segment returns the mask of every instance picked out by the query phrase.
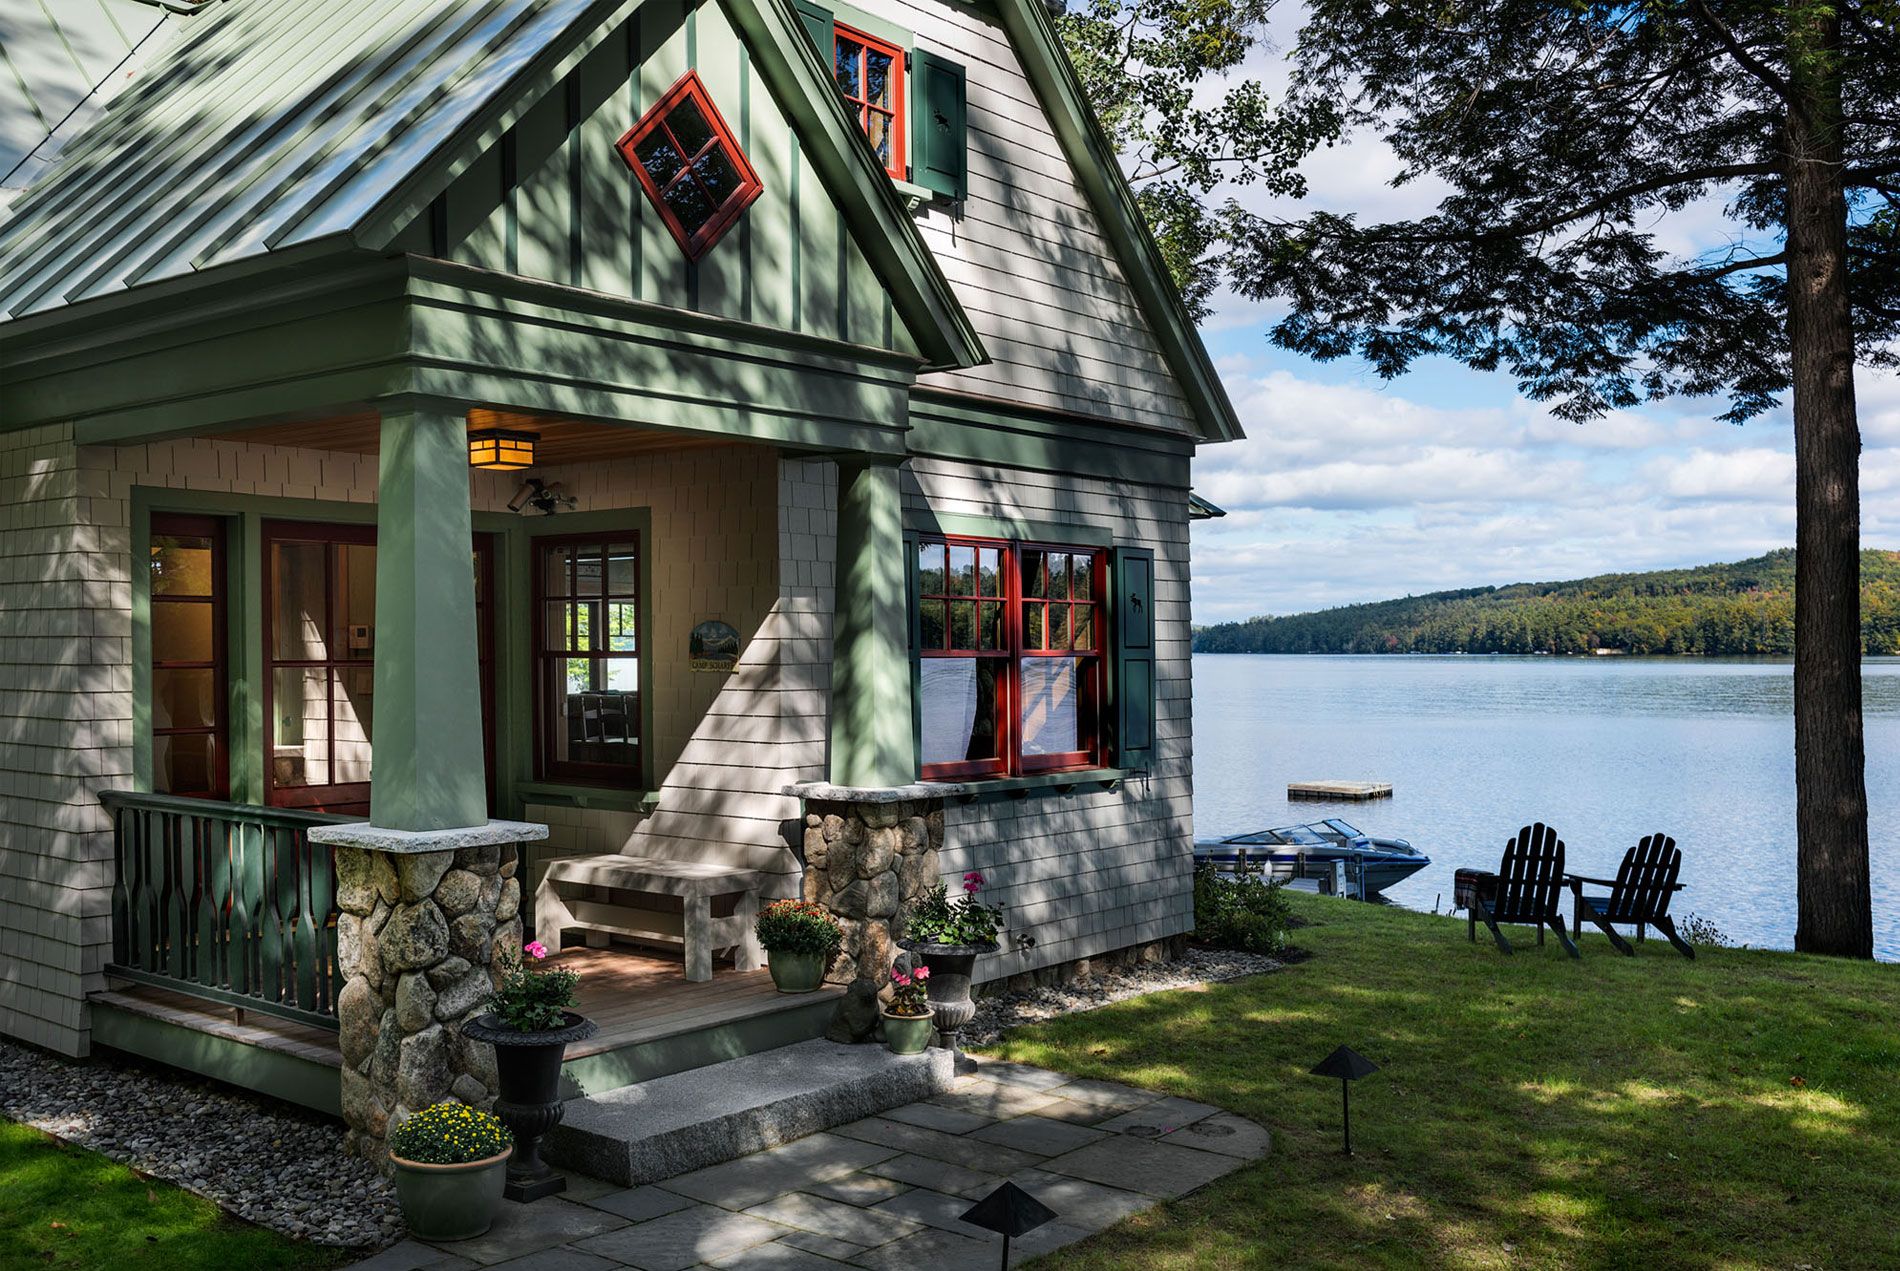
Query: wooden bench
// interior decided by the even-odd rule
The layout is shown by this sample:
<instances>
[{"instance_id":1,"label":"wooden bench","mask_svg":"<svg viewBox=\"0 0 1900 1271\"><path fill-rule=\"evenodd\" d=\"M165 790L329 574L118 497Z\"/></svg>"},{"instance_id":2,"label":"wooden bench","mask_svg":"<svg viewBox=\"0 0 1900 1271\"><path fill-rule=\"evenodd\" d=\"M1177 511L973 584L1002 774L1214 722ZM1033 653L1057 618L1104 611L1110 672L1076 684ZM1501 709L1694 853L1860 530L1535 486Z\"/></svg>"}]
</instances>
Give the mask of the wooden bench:
<instances>
[{"instance_id":1,"label":"wooden bench","mask_svg":"<svg viewBox=\"0 0 1900 1271\"><path fill-rule=\"evenodd\" d=\"M761 969L765 961L754 930L763 879L759 872L706 863L623 855L560 858L551 863L535 893L536 936L558 946L562 930L576 928L589 932L590 945L613 935L682 945L687 981L710 981L715 950L733 948L736 968L745 971ZM606 900L564 897L558 887L605 888L629 898Z\"/></svg>"}]
</instances>

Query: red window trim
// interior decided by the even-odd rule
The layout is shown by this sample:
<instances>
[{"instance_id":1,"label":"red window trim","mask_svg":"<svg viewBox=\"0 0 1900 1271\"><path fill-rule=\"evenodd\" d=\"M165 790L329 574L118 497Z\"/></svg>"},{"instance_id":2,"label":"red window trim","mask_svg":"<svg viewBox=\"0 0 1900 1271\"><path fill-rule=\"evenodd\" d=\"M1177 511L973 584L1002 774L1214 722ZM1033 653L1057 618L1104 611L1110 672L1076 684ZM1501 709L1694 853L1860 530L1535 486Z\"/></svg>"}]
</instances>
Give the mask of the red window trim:
<instances>
[{"instance_id":1,"label":"red window trim","mask_svg":"<svg viewBox=\"0 0 1900 1271\"><path fill-rule=\"evenodd\" d=\"M907 179L907 71L905 50L897 45L842 22L834 23L832 64L834 84L836 80L837 39L842 35L859 44L858 83L862 92L868 82L868 54L872 49L892 58L892 110L888 111L871 103L867 96L853 97L839 89L841 96L851 109L868 141L870 132L870 117L873 111L891 116L891 160L885 171L896 180Z\"/></svg>"},{"instance_id":2,"label":"red window trim","mask_svg":"<svg viewBox=\"0 0 1900 1271\"><path fill-rule=\"evenodd\" d=\"M920 765L920 778L927 781L1086 770L1102 766L1105 729L1107 639L1106 550L1098 547L1035 541L1017 541L961 535L931 535L918 537L916 545L943 544L947 550L953 546L1001 549L1002 649L994 650L917 649L919 659L957 658L998 660L1003 666L997 685L997 759ZM1028 657L1074 657L1075 650L1028 650L1023 647L1021 560L1023 551L1043 551L1091 557L1091 607L1093 611L1094 649L1083 654L1085 677L1081 687L1084 696L1079 721L1083 749L1056 754L1026 756L1022 751L1022 703L1021 660ZM950 593L918 593L919 603L935 598L950 599ZM946 642L951 638L946 615Z\"/></svg>"},{"instance_id":3,"label":"red window trim","mask_svg":"<svg viewBox=\"0 0 1900 1271\"><path fill-rule=\"evenodd\" d=\"M689 69L615 144L615 149L636 176L654 208L688 260L698 262L763 191L763 185L753 165L717 109L697 72ZM669 180L666 188L694 178L691 165L715 146L722 146L741 177L739 185L697 231L689 231L666 202L663 189L651 176L637 154L637 146L655 131L664 128L678 153L685 154L665 119L687 97L696 102L714 137L685 161L680 172Z\"/></svg>"},{"instance_id":4,"label":"red window trim","mask_svg":"<svg viewBox=\"0 0 1900 1271\"><path fill-rule=\"evenodd\" d=\"M151 737L211 735L214 749L210 791L172 793L221 801L229 798L229 736L228 624L226 564L226 523L222 517L154 512L150 519L147 543L160 537L200 537L209 540L211 555L210 593L203 597L166 596L147 593L150 605L203 604L211 607L212 659L208 667L213 673L214 720L211 727L151 727ZM160 662L153 653L149 661L149 670L184 669L206 669L205 662ZM155 769L152 782L157 785Z\"/></svg>"},{"instance_id":5,"label":"red window trim","mask_svg":"<svg viewBox=\"0 0 1900 1271\"><path fill-rule=\"evenodd\" d=\"M533 607L531 651L532 705L534 724L534 769L537 780L628 789L644 785L647 749L644 727L645 680L636 691L632 722L636 758L631 765L557 760L552 757L552 701L548 692L547 665L552 658L568 656L548 648L546 625L547 605L555 598L548 595L546 565L550 550L577 545L631 542L634 548L635 658L637 666L646 649L645 605L639 601L643 576L644 541L637 529L583 534L538 536L532 540L531 566Z\"/></svg>"}]
</instances>

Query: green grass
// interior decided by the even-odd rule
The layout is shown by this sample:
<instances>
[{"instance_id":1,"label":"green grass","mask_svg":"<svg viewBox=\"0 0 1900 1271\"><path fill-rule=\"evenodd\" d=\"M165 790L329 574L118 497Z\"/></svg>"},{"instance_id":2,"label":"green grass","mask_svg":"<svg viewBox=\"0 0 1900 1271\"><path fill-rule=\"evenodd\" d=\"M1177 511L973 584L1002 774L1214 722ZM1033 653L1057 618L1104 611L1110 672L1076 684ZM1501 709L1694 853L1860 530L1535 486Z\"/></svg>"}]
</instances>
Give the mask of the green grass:
<instances>
[{"instance_id":1,"label":"green grass","mask_svg":"<svg viewBox=\"0 0 1900 1271\"><path fill-rule=\"evenodd\" d=\"M109 1271L113 1269L255 1271L272 1268L329 1268L354 1259L346 1252L293 1241L262 1228L231 1218L209 1201L162 1182L150 1180L95 1153L63 1143L28 1127L0 1120L0 1269L50 1268Z\"/></svg>"},{"instance_id":2,"label":"green grass","mask_svg":"<svg viewBox=\"0 0 1900 1271\"><path fill-rule=\"evenodd\" d=\"M1900 1265L1900 968L1781 953L1705 949L1692 964L1655 939L1621 959L1597 933L1584 936L1581 964L1513 927L1517 956L1466 942L1464 922L1336 900L1297 897L1295 943L1315 956L1276 973L1201 990L1152 995L1012 1033L992 1053L1085 1076L1119 1080L1229 1107L1272 1128L1276 1144L1269 1159L1037 1264L1054 1268L1355 1267L1842 1267ZM1340 1154L1338 1083L1310 1076L1307 1069L1343 1041L1384 1067L1355 1087L1355 1158Z\"/></svg>"}]
</instances>

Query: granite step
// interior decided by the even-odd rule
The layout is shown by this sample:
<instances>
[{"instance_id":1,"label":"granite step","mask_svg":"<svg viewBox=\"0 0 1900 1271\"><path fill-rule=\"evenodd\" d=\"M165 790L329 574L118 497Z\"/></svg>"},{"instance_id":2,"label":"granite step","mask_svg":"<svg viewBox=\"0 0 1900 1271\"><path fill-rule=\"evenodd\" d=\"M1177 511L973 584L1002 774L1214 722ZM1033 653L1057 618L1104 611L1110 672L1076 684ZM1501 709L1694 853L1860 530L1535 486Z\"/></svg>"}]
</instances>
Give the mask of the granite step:
<instances>
[{"instance_id":1,"label":"granite step","mask_svg":"<svg viewBox=\"0 0 1900 1271\"><path fill-rule=\"evenodd\" d=\"M544 1155L556 1164L627 1186L652 1182L724 1162L948 1091L955 1081L952 1052L934 1047L916 1056L899 1056L876 1044L847 1045L815 1039L567 1101L563 1121L545 1140Z\"/></svg>"}]
</instances>

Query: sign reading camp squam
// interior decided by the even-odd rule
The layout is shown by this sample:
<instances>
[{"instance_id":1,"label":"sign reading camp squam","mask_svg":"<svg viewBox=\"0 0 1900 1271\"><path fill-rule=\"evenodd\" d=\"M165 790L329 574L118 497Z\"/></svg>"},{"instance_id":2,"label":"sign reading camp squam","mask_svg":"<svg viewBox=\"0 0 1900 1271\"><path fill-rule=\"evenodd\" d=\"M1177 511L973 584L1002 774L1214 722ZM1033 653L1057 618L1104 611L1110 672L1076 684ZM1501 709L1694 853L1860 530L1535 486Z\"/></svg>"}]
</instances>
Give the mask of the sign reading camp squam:
<instances>
[{"instance_id":1,"label":"sign reading camp squam","mask_svg":"<svg viewBox=\"0 0 1900 1271\"><path fill-rule=\"evenodd\" d=\"M735 668L740 649L740 638L736 629L723 621L707 620L699 623L692 629L689 639L689 656L691 671L729 672Z\"/></svg>"}]
</instances>

